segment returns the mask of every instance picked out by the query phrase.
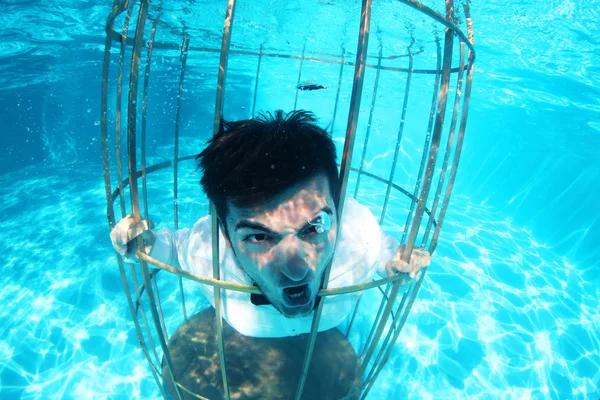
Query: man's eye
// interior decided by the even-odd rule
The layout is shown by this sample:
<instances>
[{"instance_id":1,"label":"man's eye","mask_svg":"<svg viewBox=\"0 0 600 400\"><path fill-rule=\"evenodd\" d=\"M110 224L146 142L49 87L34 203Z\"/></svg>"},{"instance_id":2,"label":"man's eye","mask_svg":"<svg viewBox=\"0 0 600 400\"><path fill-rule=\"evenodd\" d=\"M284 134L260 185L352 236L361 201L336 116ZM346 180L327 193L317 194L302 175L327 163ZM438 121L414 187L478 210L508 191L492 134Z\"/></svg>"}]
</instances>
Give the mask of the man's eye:
<instances>
[{"instance_id":1,"label":"man's eye","mask_svg":"<svg viewBox=\"0 0 600 400\"><path fill-rule=\"evenodd\" d=\"M324 226L320 224L316 224L308 227L305 231L306 234L321 234L325 232L326 230L325 226Z\"/></svg>"},{"instance_id":2,"label":"man's eye","mask_svg":"<svg viewBox=\"0 0 600 400\"><path fill-rule=\"evenodd\" d=\"M323 228L321 226L313 225L307 229L308 234L309 233L320 233Z\"/></svg>"},{"instance_id":3,"label":"man's eye","mask_svg":"<svg viewBox=\"0 0 600 400\"><path fill-rule=\"evenodd\" d=\"M318 216L311 221L308 221L309 227L305 229L305 234L318 235L326 232L330 229L331 225L331 219L329 215L325 212L321 212Z\"/></svg>"},{"instance_id":4,"label":"man's eye","mask_svg":"<svg viewBox=\"0 0 600 400\"><path fill-rule=\"evenodd\" d=\"M269 236L263 233L258 233L260 234L254 234L247 236L244 240L245 242L254 243L261 243L267 240Z\"/></svg>"}]
</instances>

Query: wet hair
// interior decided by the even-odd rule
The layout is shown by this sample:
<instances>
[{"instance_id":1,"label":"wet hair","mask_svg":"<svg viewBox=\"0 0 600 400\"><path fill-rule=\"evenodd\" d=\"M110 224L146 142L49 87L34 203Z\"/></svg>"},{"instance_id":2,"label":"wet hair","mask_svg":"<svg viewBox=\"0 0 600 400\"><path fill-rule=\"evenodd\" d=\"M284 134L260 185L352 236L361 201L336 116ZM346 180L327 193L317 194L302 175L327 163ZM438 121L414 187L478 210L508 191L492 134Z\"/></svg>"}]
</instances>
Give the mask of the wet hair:
<instances>
[{"instance_id":1,"label":"wet hair","mask_svg":"<svg viewBox=\"0 0 600 400\"><path fill-rule=\"evenodd\" d=\"M209 140L207 146L196 158L198 168L204 172L200 182L208 198L214 203L220 220L223 225L227 214L227 200L231 201L236 207L251 207L264 203L274 196L302 181L323 173L328 179L332 198L337 202L338 174L335 145L325 130L315 125L316 119L311 112L299 110L286 113L278 109L273 114L269 112L258 115L255 119L242 120L229 122L222 121L219 133Z\"/></svg>"}]
</instances>

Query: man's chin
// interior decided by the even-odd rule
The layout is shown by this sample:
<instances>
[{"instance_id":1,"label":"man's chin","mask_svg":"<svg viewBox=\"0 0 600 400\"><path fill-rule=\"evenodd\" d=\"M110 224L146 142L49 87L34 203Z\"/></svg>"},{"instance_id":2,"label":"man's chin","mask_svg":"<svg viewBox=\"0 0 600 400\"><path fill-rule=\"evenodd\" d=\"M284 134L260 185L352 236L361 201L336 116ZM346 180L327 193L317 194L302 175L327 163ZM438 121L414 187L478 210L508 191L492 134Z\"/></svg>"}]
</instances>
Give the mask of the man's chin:
<instances>
[{"instance_id":1,"label":"man's chin","mask_svg":"<svg viewBox=\"0 0 600 400\"><path fill-rule=\"evenodd\" d=\"M281 305L275 307L279 312L287 318L293 319L305 317L311 314L313 310L315 302L315 299L311 299L311 300L308 304L301 306L290 306L283 304L279 304Z\"/></svg>"}]
</instances>

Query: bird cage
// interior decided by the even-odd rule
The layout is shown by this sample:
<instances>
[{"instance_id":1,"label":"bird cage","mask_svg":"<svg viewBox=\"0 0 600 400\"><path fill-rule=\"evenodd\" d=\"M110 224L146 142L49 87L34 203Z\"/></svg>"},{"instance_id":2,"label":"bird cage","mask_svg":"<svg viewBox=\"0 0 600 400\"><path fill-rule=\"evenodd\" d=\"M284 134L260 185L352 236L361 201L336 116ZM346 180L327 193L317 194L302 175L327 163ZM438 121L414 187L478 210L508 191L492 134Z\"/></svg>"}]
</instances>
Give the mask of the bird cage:
<instances>
[{"instance_id":1,"label":"bird cage","mask_svg":"<svg viewBox=\"0 0 600 400\"><path fill-rule=\"evenodd\" d=\"M235 387L228 359L227 327L222 318L221 291L260 293L259 288L220 280L218 229L215 210L208 202L180 195L190 176L194 157L200 151L194 138L207 139L219 131L219 121L252 118L260 111L278 108L305 109L316 113L341 151L338 215L342 215L346 196L352 196L370 208L383 228L405 245L404 262L417 245L435 251L452 192L465 134L475 53L468 1L431 0L429 6L414 0L336 2L319 0L297 2L240 0L160 2L151 4L149 0L115 0L107 20L102 81L101 137L109 228L130 212L136 222L153 220L157 214L173 216L161 220L165 225L178 230L181 219L194 220L202 212L212 214L213 276L198 276L163 263L138 250L139 263L129 264L117 253L118 266L140 346L164 398L254 398ZM344 288L327 288L328 267L313 318L311 331L303 340L302 356L294 367L294 391L281 398L311 398L311 360L320 355L315 352L322 309L328 297L350 294L360 296L342 331L356 353L358 369L349 390L337 398L365 398L375 385L399 338L425 275L408 285L401 285L399 274ZM202 308L197 289L201 284L214 287L214 326L202 333L218 355L211 362L215 392L199 393L177 367L171 344L181 328L192 329L193 314ZM198 184L195 194L202 197Z\"/></svg>"}]
</instances>

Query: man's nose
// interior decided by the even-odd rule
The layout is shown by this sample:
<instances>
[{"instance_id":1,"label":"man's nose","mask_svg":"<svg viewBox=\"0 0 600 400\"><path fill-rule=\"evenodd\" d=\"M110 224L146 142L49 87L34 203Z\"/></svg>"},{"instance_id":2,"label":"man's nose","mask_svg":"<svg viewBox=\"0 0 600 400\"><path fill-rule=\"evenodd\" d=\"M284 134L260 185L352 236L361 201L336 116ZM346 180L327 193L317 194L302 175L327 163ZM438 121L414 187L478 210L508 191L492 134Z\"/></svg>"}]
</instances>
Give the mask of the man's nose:
<instances>
[{"instance_id":1,"label":"man's nose","mask_svg":"<svg viewBox=\"0 0 600 400\"><path fill-rule=\"evenodd\" d=\"M281 266L281 270L284 275L291 280L296 281L300 281L304 279L308 273L310 268L305 259L306 257L306 251L301 240L293 235L290 235L279 243L281 247L280 252L281 250L279 261Z\"/></svg>"}]
</instances>

